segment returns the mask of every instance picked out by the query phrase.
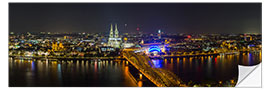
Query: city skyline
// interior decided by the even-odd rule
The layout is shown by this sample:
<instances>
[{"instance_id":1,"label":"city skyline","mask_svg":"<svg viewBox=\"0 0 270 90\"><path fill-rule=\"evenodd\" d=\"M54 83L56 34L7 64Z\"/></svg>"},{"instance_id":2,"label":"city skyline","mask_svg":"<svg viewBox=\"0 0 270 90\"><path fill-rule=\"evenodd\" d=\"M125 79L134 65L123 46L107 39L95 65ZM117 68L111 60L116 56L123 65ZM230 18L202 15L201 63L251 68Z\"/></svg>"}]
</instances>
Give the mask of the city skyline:
<instances>
[{"instance_id":1,"label":"city skyline","mask_svg":"<svg viewBox=\"0 0 270 90\"><path fill-rule=\"evenodd\" d=\"M138 27L140 31L148 33L151 32L155 32L160 29L163 31L171 33L173 32L180 33L252 33L261 33L261 3L191 3L22 3L24 4L16 3L10 3L9 10L9 18L10 16L9 28L10 32L91 32L95 33L102 32L107 32L110 28L110 23L117 23L119 27L119 31L122 33L128 33L136 31Z\"/></svg>"},{"instance_id":2,"label":"city skyline","mask_svg":"<svg viewBox=\"0 0 270 90\"><path fill-rule=\"evenodd\" d=\"M237 87L242 80L239 65L248 66L260 65L262 61L261 7L261 3L9 3L9 26L8 43L9 87Z\"/></svg>"}]
</instances>

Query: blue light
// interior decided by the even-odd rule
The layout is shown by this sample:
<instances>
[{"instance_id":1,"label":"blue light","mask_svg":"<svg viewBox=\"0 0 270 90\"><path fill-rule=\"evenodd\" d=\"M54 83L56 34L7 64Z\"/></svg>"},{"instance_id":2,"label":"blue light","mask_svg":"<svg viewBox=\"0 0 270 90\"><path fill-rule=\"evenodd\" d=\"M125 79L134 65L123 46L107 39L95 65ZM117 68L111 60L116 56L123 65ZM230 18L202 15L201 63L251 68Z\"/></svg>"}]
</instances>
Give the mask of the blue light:
<instances>
[{"instance_id":1,"label":"blue light","mask_svg":"<svg viewBox=\"0 0 270 90\"><path fill-rule=\"evenodd\" d=\"M153 49L149 49L149 52L156 51L160 52L160 49L156 48L151 48Z\"/></svg>"},{"instance_id":2,"label":"blue light","mask_svg":"<svg viewBox=\"0 0 270 90\"><path fill-rule=\"evenodd\" d=\"M32 61L31 66L32 71L36 70L35 69L35 63L36 62Z\"/></svg>"},{"instance_id":3,"label":"blue light","mask_svg":"<svg viewBox=\"0 0 270 90\"><path fill-rule=\"evenodd\" d=\"M252 44L248 46L253 47L256 45Z\"/></svg>"},{"instance_id":4,"label":"blue light","mask_svg":"<svg viewBox=\"0 0 270 90\"><path fill-rule=\"evenodd\" d=\"M58 69L58 72L61 72L61 65L59 64L57 65Z\"/></svg>"},{"instance_id":5,"label":"blue light","mask_svg":"<svg viewBox=\"0 0 270 90\"><path fill-rule=\"evenodd\" d=\"M155 68L161 68L163 66L162 63L164 61L160 60L152 60L153 63Z\"/></svg>"},{"instance_id":6,"label":"blue light","mask_svg":"<svg viewBox=\"0 0 270 90\"><path fill-rule=\"evenodd\" d=\"M151 52L156 51L160 52L162 50L157 46L151 46L148 51Z\"/></svg>"}]
</instances>

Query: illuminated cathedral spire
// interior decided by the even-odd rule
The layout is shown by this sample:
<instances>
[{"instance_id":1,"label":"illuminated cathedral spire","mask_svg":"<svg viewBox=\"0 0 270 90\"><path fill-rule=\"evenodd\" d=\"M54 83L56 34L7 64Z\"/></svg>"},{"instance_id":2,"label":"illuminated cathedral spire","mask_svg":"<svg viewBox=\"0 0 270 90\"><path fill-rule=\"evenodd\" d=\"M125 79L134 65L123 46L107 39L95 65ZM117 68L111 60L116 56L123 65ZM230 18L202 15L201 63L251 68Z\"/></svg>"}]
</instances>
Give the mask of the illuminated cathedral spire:
<instances>
[{"instance_id":1,"label":"illuminated cathedral spire","mask_svg":"<svg viewBox=\"0 0 270 90\"><path fill-rule=\"evenodd\" d=\"M118 33L117 24L115 24L115 38L118 38L119 37Z\"/></svg>"},{"instance_id":2,"label":"illuminated cathedral spire","mask_svg":"<svg viewBox=\"0 0 270 90\"><path fill-rule=\"evenodd\" d=\"M114 37L113 34L113 25L111 24L110 32L110 36L108 37L113 38Z\"/></svg>"}]
</instances>

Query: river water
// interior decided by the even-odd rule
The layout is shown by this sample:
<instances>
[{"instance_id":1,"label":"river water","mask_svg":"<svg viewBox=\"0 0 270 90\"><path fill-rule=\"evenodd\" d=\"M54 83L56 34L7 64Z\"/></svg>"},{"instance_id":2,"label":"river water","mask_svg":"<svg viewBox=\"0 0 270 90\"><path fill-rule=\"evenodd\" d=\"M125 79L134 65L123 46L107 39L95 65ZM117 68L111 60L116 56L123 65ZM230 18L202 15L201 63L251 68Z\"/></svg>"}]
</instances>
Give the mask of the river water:
<instances>
[{"instance_id":1,"label":"river water","mask_svg":"<svg viewBox=\"0 0 270 90\"><path fill-rule=\"evenodd\" d=\"M81 60L69 60L51 61L31 59L29 60L23 59L19 59L9 58L9 86L17 86L21 87L28 86L33 87L37 86L46 87L48 86L53 87L55 86L62 87L70 86L75 87L79 86L82 87L122 87L143 86L142 82L134 83L134 77L130 75L129 67L125 63L124 61L118 60ZM152 61L157 68L161 68L169 70L174 73L185 83L190 86L198 85L203 86L233 86L236 84L238 75L238 65L244 65L249 66L259 64L261 61L261 53L241 53L238 55L226 55L208 56L194 57L166 58L162 60L153 59Z\"/></svg>"},{"instance_id":2,"label":"river water","mask_svg":"<svg viewBox=\"0 0 270 90\"><path fill-rule=\"evenodd\" d=\"M225 86L223 87L231 86L235 86L236 83L238 79L238 65L241 65L250 66L259 64L261 61L261 53L255 53L243 52L245 53L241 53L238 55L226 55L206 56L191 57L169 58L165 58L164 60L152 59L152 63L153 62L155 67L157 68L161 68L169 70L174 73L185 83L190 86L198 85L201 86L215 86L213 87L220 86Z\"/></svg>"},{"instance_id":3,"label":"river water","mask_svg":"<svg viewBox=\"0 0 270 90\"><path fill-rule=\"evenodd\" d=\"M132 80L130 75L127 73L129 73L128 68L122 61L110 60L101 60L103 61L94 60L78 61L80 60L66 61L52 61L30 60L23 60L10 59L9 62L9 85L12 86L39 86L43 87L50 86L50 87L57 86L70 86L74 87L78 86L87 87L89 86L94 87L122 87L137 86L137 84Z\"/></svg>"}]
</instances>

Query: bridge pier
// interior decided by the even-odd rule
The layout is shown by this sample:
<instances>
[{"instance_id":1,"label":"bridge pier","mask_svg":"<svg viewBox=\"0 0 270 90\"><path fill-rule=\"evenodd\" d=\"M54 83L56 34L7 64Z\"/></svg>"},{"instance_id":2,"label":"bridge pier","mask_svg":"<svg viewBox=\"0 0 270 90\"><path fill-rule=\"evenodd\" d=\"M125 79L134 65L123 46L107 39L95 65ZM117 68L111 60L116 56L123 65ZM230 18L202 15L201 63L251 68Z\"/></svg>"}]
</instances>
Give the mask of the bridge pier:
<instances>
[{"instance_id":1,"label":"bridge pier","mask_svg":"<svg viewBox=\"0 0 270 90\"><path fill-rule=\"evenodd\" d=\"M129 63L126 59L125 61L126 65L125 63L126 67Z\"/></svg>"},{"instance_id":2,"label":"bridge pier","mask_svg":"<svg viewBox=\"0 0 270 90\"><path fill-rule=\"evenodd\" d=\"M125 61L126 66L127 67L129 68L130 77L134 80L134 83L135 81L138 87L143 87L141 86L146 87L155 87L157 86L153 83L147 78L138 70L131 64L126 65L128 64L126 64L127 62L130 63L127 61Z\"/></svg>"}]
</instances>

